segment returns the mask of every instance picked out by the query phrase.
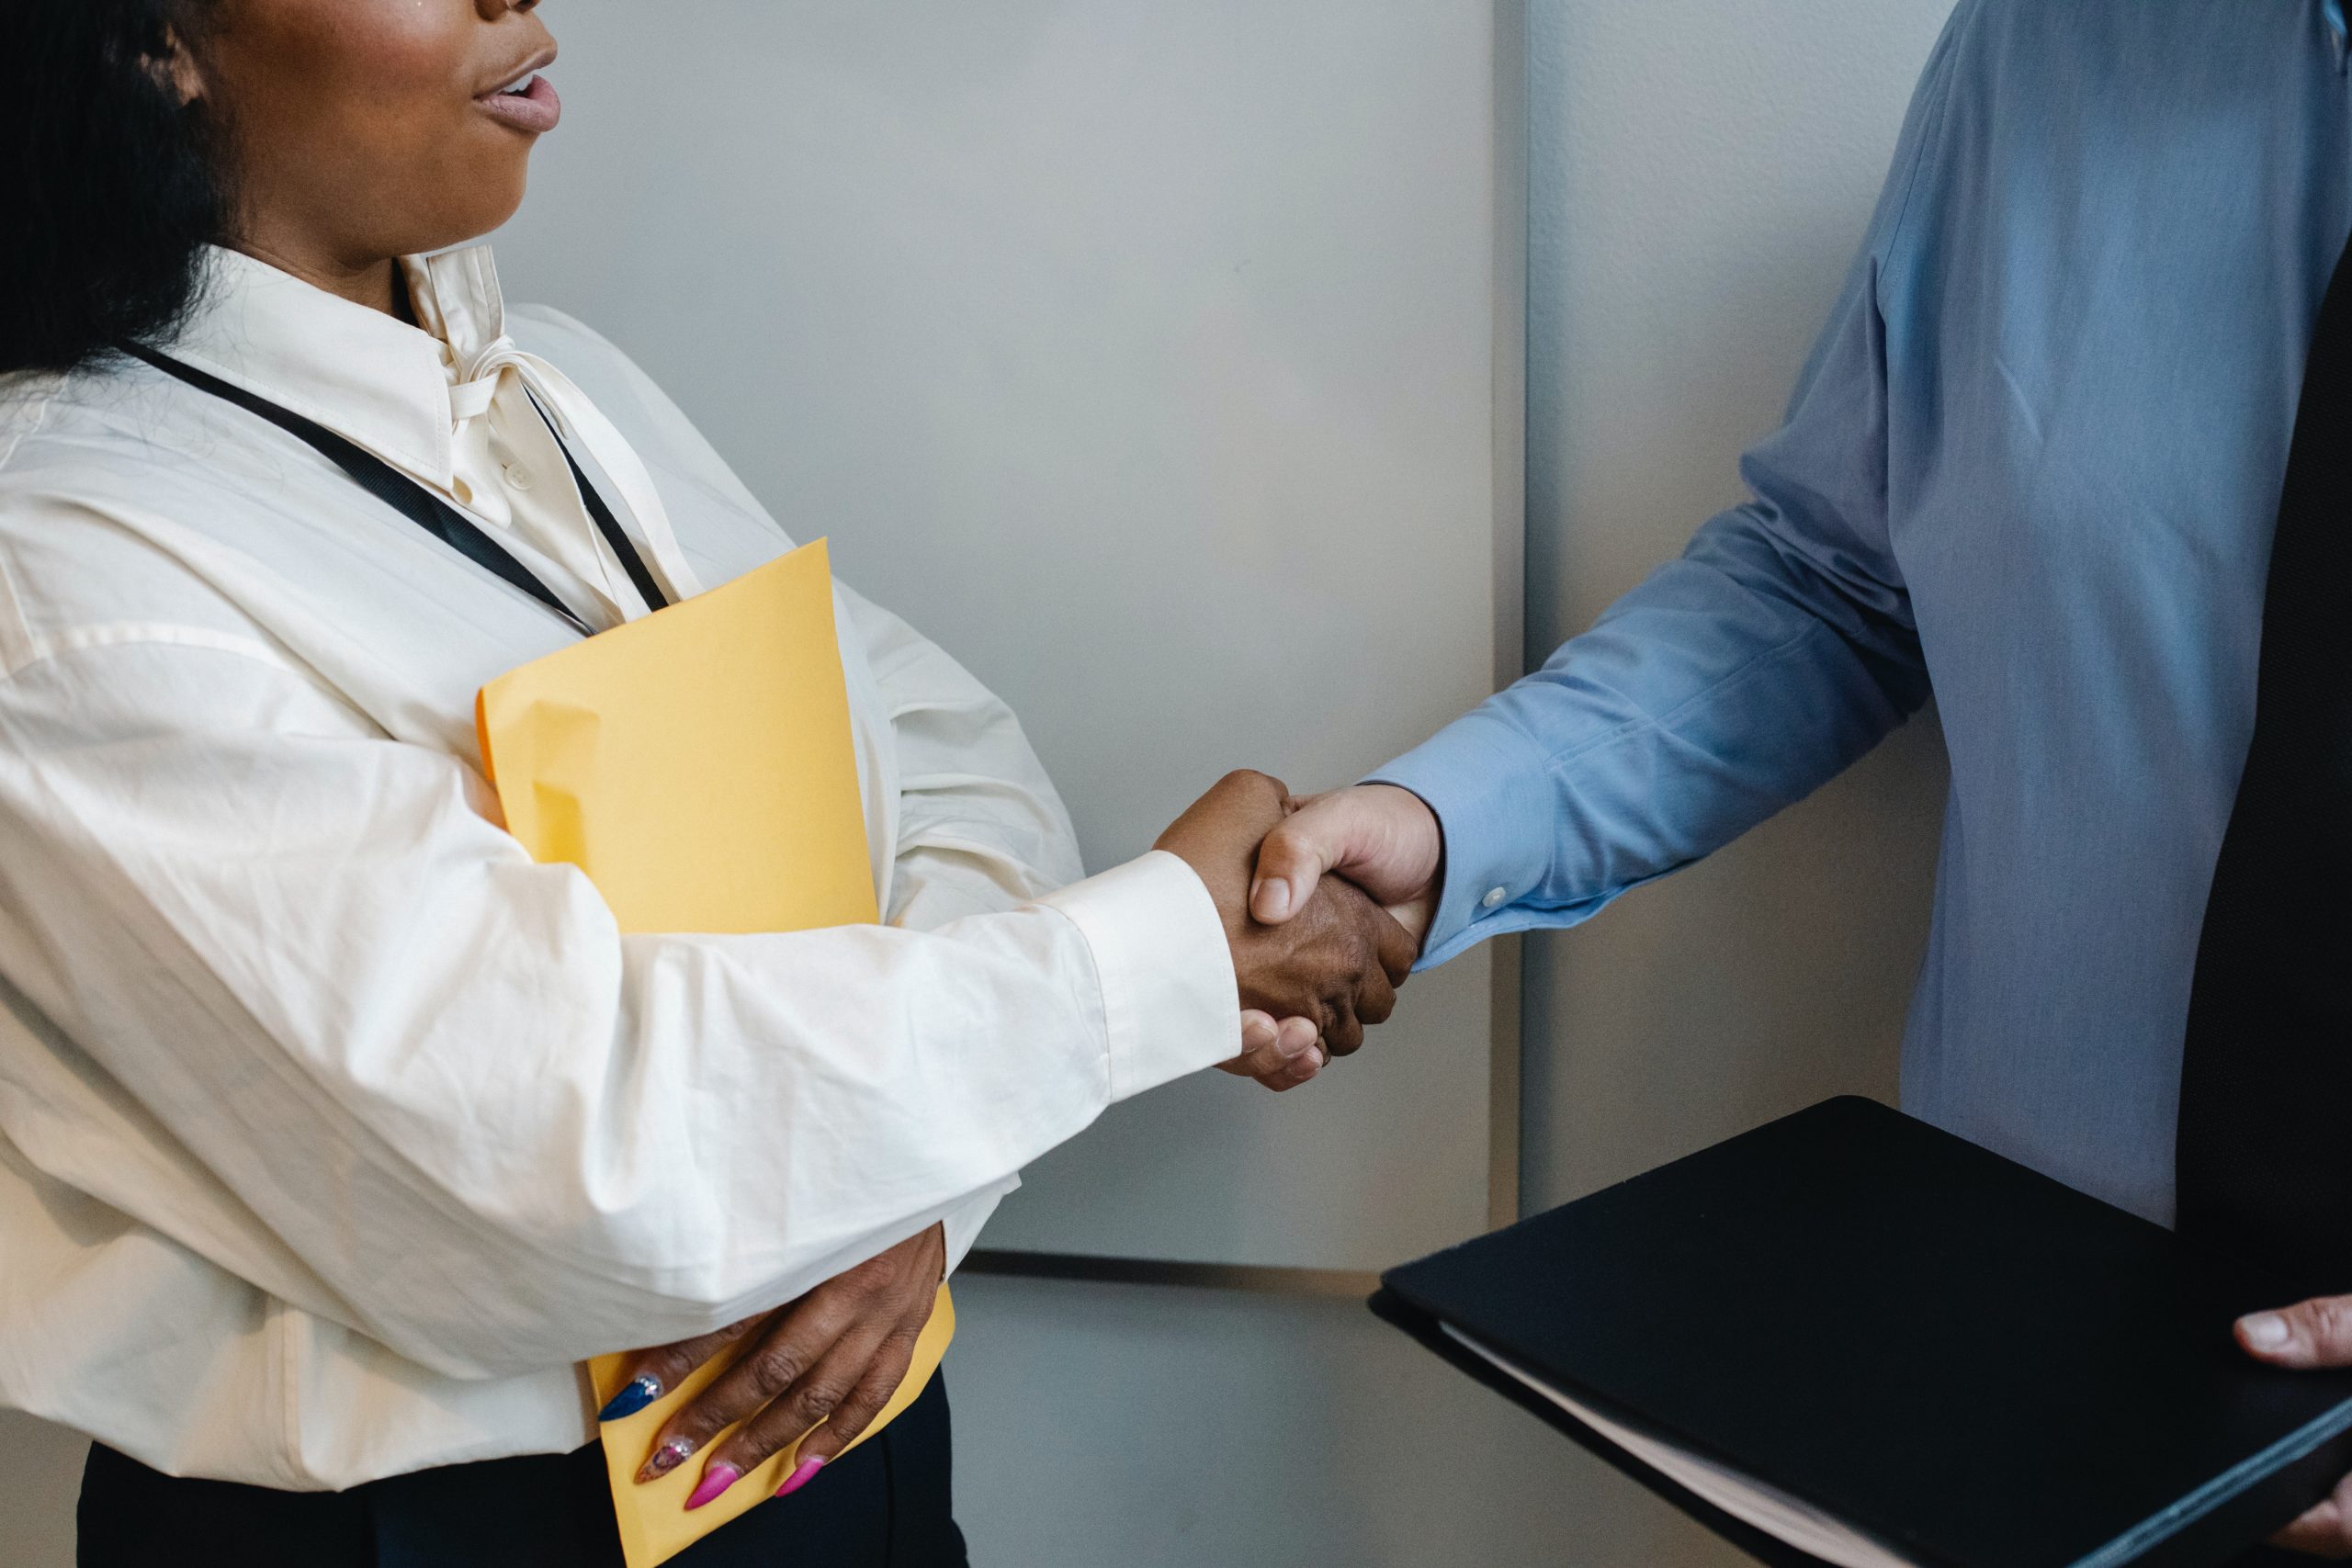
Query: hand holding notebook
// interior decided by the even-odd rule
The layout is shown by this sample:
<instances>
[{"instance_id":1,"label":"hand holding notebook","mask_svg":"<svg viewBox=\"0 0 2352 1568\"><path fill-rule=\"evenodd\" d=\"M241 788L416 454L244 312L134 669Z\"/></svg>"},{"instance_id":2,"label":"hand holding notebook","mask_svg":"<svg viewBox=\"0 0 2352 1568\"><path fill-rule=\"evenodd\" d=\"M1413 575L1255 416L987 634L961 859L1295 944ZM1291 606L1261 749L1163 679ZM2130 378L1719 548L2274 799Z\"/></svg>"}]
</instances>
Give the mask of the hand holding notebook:
<instances>
[{"instance_id":1,"label":"hand holding notebook","mask_svg":"<svg viewBox=\"0 0 2352 1568\"><path fill-rule=\"evenodd\" d=\"M2231 1342L2241 1314L2295 1296L2297 1280L2176 1235L1934 1128L1863 1100L1831 1100L1521 1224L1387 1273L1374 1310L1767 1563L1869 1568L2209 1568L2229 1561L2331 1492L2352 1463L2352 1370L2274 1371Z\"/></svg>"},{"instance_id":2,"label":"hand holding notebook","mask_svg":"<svg viewBox=\"0 0 2352 1568\"><path fill-rule=\"evenodd\" d=\"M2352 1368L2352 1295L2315 1297L2279 1309L2258 1312L2241 1317L2233 1327L2237 1343L2252 1358L2274 1367L2314 1373ZM2270 1538L2273 1544L2322 1558L2345 1556L2352 1548L2352 1474L2347 1474L2330 1494Z\"/></svg>"}]
</instances>

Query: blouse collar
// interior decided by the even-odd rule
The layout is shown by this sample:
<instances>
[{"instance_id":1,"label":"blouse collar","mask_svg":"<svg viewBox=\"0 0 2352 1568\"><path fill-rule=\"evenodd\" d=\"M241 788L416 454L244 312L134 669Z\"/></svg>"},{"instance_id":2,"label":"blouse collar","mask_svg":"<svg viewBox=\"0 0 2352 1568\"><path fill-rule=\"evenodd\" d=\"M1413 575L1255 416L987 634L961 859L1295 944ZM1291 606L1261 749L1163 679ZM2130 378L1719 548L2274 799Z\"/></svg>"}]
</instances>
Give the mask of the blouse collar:
<instances>
[{"instance_id":1,"label":"blouse collar","mask_svg":"<svg viewBox=\"0 0 2352 1568\"><path fill-rule=\"evenodd\" d=\"M328 292L254 257L222 247L208 248L206 285L196 311L168 352L316 422L415 476L446 490L452 479L452 385L505 343L503 300L489 246L478 245L401 261L418 326Z\"/></svg>"}]
</instances>

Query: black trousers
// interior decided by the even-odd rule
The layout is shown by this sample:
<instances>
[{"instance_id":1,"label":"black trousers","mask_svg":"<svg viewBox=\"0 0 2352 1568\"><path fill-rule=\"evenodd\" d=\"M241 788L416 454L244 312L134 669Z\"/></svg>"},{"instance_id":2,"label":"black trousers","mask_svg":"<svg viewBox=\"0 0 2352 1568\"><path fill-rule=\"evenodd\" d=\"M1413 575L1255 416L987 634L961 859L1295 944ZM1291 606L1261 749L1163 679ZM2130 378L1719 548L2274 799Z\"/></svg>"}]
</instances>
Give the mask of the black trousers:
<instances>
[{"instance_id":1,"label":"black trousers","mask_svg":"<svg viewBox=\"0 0 2352 1568\"><path fill-rule=\"evenodd\" d=\"M87 1461L79 1505L79 1568L622 1568L602 1454L594 1444L567 1455L533 1456L453 1466L372 1483L340 1493L293 1493L236 1483L170 1478L99 1444ZM925 1393L885 1430L831 1464L798 1493L761 1506L672 1559L674 1568L966 1568L967 1551L952 1515L950 1424L944 1383L936 1376Z\"/></svg>"}]
</instances>

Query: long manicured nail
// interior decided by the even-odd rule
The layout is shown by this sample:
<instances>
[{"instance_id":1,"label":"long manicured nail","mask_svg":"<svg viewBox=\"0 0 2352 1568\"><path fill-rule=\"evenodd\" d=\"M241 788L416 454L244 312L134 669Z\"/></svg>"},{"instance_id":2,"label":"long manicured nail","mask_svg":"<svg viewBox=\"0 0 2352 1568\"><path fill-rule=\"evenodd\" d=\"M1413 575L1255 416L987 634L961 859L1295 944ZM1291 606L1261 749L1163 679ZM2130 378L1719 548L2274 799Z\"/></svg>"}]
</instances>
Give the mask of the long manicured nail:
<instances>
[{"instance_id":1,"label":"long manicured nail","mask_svg":"<svg viewBox=\"0 0 2352 1568\"><path fill-rule=\"evenodd\" d=\"M788 1495L803 1486L817 1474L826 1461L820 1458L802 1459L774 1495L780 1497Z\"/></svg>"},{"instance_id":2,"label":"long manicured nail","mask_svg":"<svg viewBox=\"0 0 2352 1568\"><path fill-rule=\"evenodd\" d=\"M649 1481L669 1472L695 1452L697 1446L695 1440L688 1438L673 1438L657 1448L642 1467L637 1478L640 1482Z\"/></svg>"},{"instance_id":3,"label":"long manicured nail","mask_svg":"<svg viewBox=\"0 0 2352 1568\"><path fill-rule=\"evenodd\" d=\"M635 1379L616 1394L597 1415L599 1423L615 1421L636 1414L662 1396L662 1389L660 1380L650 1373Z\"/></svg>"},{"instance_id":4,"label":"long manicured nail","mask_svg":"<svg viewBox=\"0 0 2352 1568\"><path fill-rule=\"evenodd\" d=\"M1274 877L1262 880L1252 890L1250 907L1261 919L1279 919L1289 914L1291 894L1286 878Z\"/></svg>"},{"instance_id":5,"label":"long manicured nail","mask_svg":"<svg viewBox=\"0 0 2352 1568\"><path fill-rule=\"evenodd\" d=\"M741 1472L734 1466L724 1461L715 1461L707 1466L698 1484L684 1506L688 1510L698 1509L720 1495L741 1479Z\"/></svg>"},{"instance_id":6,"label":"long manicured nail","mask_svg":"<svg viewBox=\"0 0 2352 1568\"><path fill-rule=\"evenodd\" d=\"M2290 1337L2289 1325L2283 1317L2274 1313L2260 1313L2242 1318L2237 1325L2248 1348L2258 1350L2275 1350L2285 1346Z\"/></svg>"}]
</instances>

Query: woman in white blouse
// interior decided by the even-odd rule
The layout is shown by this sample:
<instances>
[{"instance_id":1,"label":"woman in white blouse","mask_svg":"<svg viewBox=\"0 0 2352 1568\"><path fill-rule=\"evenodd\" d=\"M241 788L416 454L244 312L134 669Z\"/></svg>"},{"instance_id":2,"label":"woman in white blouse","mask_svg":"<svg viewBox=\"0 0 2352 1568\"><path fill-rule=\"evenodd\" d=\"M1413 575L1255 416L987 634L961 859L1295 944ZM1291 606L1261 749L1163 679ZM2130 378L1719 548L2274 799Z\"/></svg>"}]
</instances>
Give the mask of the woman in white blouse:
<instances>
[{"instance_id":1,"label":"woman in white blouse","mask_svg":"<svg viewBox=\"0 0 2352 1568\"><path fill-rule=\"evenodd\" d=\"M528 150L559 117L536 0L15 0L0 23L0 1399L94 1436L82 1509L85 1564L607 1564L615 1551L578 1360L665 1340L628 1404L745 1333L761 1367L664 1430L648 1472L698 1462L707 1492L818 1421L795 1485L846 1444L895 1387L933 1292L1025 1161L1083 1127L1109 1102L1227 1057L1277 1088L1302 1080L1385 1011L1410 943L1338 881L1322 920L1253 931L1242 911L1250 847L1284 807L1271 780L1229 779L1145 857L1083 882L1065 812L1008 710L905 623L842 589L842 639L883 925L781 937L625 937L576 871L534 864L502 829L479 769L470 702L489 677L772 558L791 543L661 390L604 339L555 311L506 306L486 249L443 250L497 226L521 199ZM945 1408L938 1385L792 1504L756 1511L688 1551L684 1563L962 1562L948 1506ZM359 476L423 494L494 547L504 575L414 525Z\"/></svg>"}]
</instances>

